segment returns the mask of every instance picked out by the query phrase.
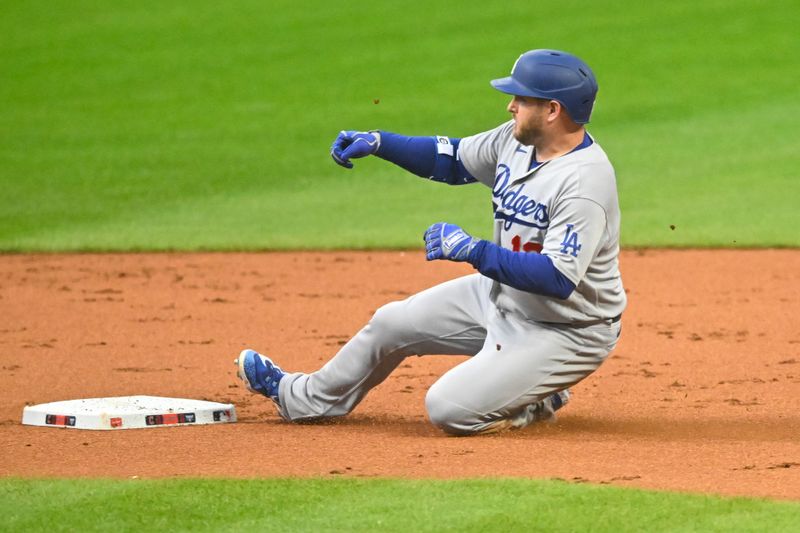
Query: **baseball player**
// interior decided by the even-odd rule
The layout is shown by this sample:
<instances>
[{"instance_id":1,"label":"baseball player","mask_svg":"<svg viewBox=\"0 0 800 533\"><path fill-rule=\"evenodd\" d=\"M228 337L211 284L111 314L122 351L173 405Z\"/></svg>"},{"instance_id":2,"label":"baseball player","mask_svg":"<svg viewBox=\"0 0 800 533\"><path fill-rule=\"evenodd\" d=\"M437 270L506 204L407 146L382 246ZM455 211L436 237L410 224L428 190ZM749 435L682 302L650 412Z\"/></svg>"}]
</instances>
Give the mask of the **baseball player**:
<instances>
[{"instance_id":1,"label":"baseball player","mask_svg":"<svg viewBox=\"0 0 800 533\"><path fill-rule=\"evenodd\" d=\"M495 235L491 241L478 239L454 223L433 223L424 234L427 260L468 261L478 272L444 283L378 309L368 324L319 370L312 373L288 373L254 350L244 350L237 360L238 374L248 389L273 399L284 420L303 421L345 415L353 410L370 390L380 383L409 355L456 354L473 356L445 373L428 391L424 402L431 422L449 434L468 435L522 427L549 418L569 400L569 388L595 371L617 344L626 298L618 268L620 217L614 170L601 146L586 132L598 87L593 72L586 63L569 53L553 50L532 50L519 56L509 77L492 81L493 88L513 96L507 108L513 119L491 130L464 138L410 137L383 131L341 131L330 150L335 163L352 169L354 159L374 154L419 176L454 186L479 182L491 189Z\"/></svg>"}]
</instances>

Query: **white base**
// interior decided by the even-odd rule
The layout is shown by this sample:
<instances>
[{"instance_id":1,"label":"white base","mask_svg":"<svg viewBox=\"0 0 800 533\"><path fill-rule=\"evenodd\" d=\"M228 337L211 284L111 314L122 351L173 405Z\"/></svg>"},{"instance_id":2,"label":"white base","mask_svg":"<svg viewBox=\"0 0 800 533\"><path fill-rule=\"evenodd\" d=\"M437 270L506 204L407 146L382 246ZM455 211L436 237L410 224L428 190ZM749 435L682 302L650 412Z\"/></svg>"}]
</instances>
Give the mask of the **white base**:
<instances>
[{"instance_id":1,"label":"white base","mask_svg":"<svg viewBox=\"0 0 800 533\"><path fill-rule=\"evenodd\" d=\"M145 396L127 396L121 397L83 399L55 402L25 407L23 411L22 423L26 425L79 429L100 430L108 430L208 424L236 422L236 416L234 405L199 400Z\"/></svg>"}]
</instances>

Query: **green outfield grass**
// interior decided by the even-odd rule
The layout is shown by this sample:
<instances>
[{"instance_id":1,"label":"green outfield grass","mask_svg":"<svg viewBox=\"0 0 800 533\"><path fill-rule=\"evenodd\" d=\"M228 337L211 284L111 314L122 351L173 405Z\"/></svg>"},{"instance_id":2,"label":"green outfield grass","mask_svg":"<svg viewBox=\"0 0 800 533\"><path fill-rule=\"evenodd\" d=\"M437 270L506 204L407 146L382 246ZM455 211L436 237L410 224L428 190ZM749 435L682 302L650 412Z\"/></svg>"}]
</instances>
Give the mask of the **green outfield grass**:
<instances>
[{"instance_id":1,"label":"green outfield grass","mask_svg":"<svg viewBox=\"0 0 800 533\"><path fill-rule=\"evenodd\" d=\"M109 250L418 247L425 227L438 220L457 222L480 236L489 236L489 192L479 184L456 189L424 182L378 160L360 161L353 172L332 164L327 151L338 130L379 128L411 134L469 135L506 121L506 96L491 90L488 79L506 75L519 52L536 47L565 48L582 56L595 68L601 88L591 129L617 166L623 214L624 245L671 246L795 246L799 244L800 153L794 128L800 113L795 75L800 69L800 41L796 37L797 6L795 1L722 0L654 3L568 0L552 6L526 2L459 2L457 9L450 3L289 1L98 2L93 1L0 2L0 250Z\"/></svg>"},{"instance_id":2,"label":"green outfield grass","mask_svg":"<svg viewBox=\"0 0 800 533\"><path fill-rule=\"evenodd\" d=\"M608 531L613 532L708 531L795 531L800 519L800 504L752 499L736 499L526 480L484 480L454 481L323 479L264 480L156 480L123 481L101 480L0 480L0 529L12 531L455 531Z\"/></svg>"}]
</instances>

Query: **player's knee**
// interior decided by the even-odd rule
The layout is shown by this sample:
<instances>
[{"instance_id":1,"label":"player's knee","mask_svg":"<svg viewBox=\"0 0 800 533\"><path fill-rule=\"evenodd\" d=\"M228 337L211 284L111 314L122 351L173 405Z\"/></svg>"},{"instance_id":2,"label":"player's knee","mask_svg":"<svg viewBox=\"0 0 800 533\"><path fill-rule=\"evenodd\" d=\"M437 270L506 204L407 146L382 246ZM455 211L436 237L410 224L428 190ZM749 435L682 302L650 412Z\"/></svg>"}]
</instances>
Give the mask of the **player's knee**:
<instances>
[{"instance_id":1,"label":"player's knee","mask_svg":"<svg viewBox=\"0 0 800 533\"><path fill-rule=\"evenodd\" d=\"M458 405L448 398L441 395L434 385L426 394L425 403L426 409L431 423L448 434L461 436L472 435L478 433L479 421L475 419L474 415L464 408Z\"/></svg>"},{"instance_id":2,"label":"player's knee","mask_svg":"<svg viewBox=\"0 0 800 533\"><path fill-rule=\"evenodd\" d=\"M387 336L397 331L404 323L403 319L402 302L395 301L384 305L377 309L369 323L369 327L375 330L383 336Z\"/></svg>"},{"instance_id":3,"label":"player's knee","mask_svg":"<svg viewBox=\"0 0 800 533\"><path fill-rule=\"evenodd\" d=\"M374 327L383 329L392 326L397 314L396 307L397 302L390 302L378 308L374 313L370 321L370 325Z\"/></svg>"}]
</instances>

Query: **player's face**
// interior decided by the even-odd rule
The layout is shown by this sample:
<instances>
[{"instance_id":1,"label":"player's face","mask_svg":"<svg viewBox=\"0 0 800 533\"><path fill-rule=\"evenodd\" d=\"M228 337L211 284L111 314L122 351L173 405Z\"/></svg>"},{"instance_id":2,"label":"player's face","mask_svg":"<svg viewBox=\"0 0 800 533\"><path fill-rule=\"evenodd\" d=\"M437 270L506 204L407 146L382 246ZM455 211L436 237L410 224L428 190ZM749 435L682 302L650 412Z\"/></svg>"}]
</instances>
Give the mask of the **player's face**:
<instances>
[{"instance_id":1,"label":"player's face","mask_svg":"<svg viewBox=\"0 0 800 533\"><path fill-rule=\"evenodd\" d=\"M549 101L547 100L522 96L514 96L507 108L512 115L515 122L513 133L514 137L521 143L525 145L535 145L537 140L541 137L543 130L547 123L547 119L549 112Z\"/></svg>"}]
</instances>

